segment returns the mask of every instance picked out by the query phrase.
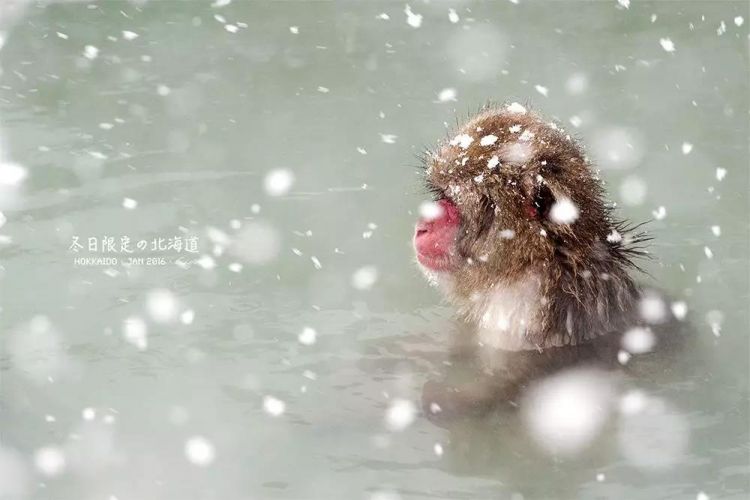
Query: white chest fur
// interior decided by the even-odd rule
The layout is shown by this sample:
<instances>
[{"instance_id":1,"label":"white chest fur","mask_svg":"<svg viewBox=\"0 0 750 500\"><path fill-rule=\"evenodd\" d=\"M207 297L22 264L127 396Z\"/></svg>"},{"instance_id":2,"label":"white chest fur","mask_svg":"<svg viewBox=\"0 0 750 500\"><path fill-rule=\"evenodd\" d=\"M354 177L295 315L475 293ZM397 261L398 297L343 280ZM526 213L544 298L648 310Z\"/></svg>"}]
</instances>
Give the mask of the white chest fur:
<instances>
[{"instance_id":1,"label":"white chest fur","mask_svg":"<svg viewBox=\"0 0 750 500\"><path fill-rule=\"evenodd\" d=\"M538 276L530 275L510 284L499 283L487 292L477 293L468 301L458 299L454 293L453 277L446 273L433 272L419 265L430 284L441 289L451 302L457 303L461 311L469 321L477 326L478 342L491 349L500 349L513 351L534 350L547 346L538 346L529 341L526 334L529 328L539 322L539 311L542 298L540 294L541 285Z\"/></svg>"},{"instance_id":2,"label":"white chest fur","mask_svg":"<svg viewBox=\"0 0 750 500\"><path fill-rule=\"evenodd\" d=\"M527 337L527 330L535 325L539 320L538 316L540 304L540 281L534 276L529 276L510 284L499 284L489 291L477 297L471 307L470 314L477 324L478 328L478 340L484 345L491 348L507 350L532 350L540 347L530 342Z\"/></svg>"},{"instance_id":3,"label":"white chest fur","mask_svg":"<svg viewBox=\"0 0 750 500\"><path fill-rule=\"evenodd\" d=\"M526 335L527 330L539 321L538 314L541 298L539 294L540 284L538 279L534 276L529 276L511 284L499 284L477 300L473 307L472 315L477 323L479 342L488 347L513 351L518 351L536 349L540 348L529 341Z\"/></svg>"}]
</instances>

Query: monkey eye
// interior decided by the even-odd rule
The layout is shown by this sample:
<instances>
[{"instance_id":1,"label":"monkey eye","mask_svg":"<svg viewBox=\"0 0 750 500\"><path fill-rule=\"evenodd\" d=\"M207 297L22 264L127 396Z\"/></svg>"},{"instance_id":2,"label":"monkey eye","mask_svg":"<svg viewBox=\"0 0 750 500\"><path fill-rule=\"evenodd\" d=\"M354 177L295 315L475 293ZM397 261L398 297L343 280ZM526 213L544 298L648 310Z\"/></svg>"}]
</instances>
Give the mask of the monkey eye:
<instances>
[{"instance_id":1,"label":"monkey eye","mask_svg":"<svg viewBox=\"0 0 750 500\"><path fill-rule=\"evenodd\" d=\"M546 185L542 184L536 187L530 206L530 215L540 218L546 217L555 201L554 196L549 188Z\"/></svg>"},{"instance_id":2,"label":"monkey eye","mask_svg":"<svg viewBox=\"0 0 750 500\"><path fill-rule=\"evenodd\" d=\"M480 219L477 236L480 237L487 233L490 229L495 219L495 205L487 196L482 196L480 200L480 205L482 212Z\"/></svg>"},{"instance_id":3,"label":"monkey eye","mask_svg":"<svg viewBox=\"0 0 750 500\"><path fill-rule=\"evenodd\" d=\"M561 168L559 162L553 159L541 159L541 165L544 172L549 173L555 174L560 172Z\"/></svg>"}]
</instances>

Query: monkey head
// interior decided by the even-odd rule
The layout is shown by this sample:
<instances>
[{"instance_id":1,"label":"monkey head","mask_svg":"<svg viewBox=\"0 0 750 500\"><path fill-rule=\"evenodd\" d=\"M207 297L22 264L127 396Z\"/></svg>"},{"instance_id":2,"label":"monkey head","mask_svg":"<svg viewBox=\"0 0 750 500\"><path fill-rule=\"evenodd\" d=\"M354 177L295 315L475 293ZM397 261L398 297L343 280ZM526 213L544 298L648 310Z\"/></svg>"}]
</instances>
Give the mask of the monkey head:
<instances>
[{"instance_id":1,"label":"monkey head","mask_svg":"<svg viewBox=\"0 0 750 500\"><path fill-rule=\"evenodd\" d=\"M425 184L435 199L417 223L413 240L418 263L428 278L441 286L451 300L465 306L463 311L478 319L487 315L487 295L527 281L519 291L549 309L548 298L558 292L555 287L573 287L569 293L576 295L580 286L579 276L612 272L618 277L619 265L630 262L628 252L633 250L622 243L625 227L610 219L601 184L580 146L560 128L518 104L486 107L425 156ZM545 307L532 313L540 321L544 320ZM535 321L527 316L521 321Z\"/></svg>"}]
</instances>

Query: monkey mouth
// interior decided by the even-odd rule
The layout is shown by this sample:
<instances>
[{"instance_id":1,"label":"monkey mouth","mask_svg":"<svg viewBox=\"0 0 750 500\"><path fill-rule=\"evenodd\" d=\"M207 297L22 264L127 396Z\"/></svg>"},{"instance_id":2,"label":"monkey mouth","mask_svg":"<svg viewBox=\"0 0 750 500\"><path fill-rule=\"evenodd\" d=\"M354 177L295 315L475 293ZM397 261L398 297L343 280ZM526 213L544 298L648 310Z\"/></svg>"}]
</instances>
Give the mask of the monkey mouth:
<instances>
[{"instance_id":1,"label":"monkey mouth","mask_svg":"<svg viewBox=\"0 0 750 500\"><path fill-rule=\"evenodd\" d=\"M454 260L449 257L434 257L417 252L417 260L420 265L431 271L438 272L447 272L453 270L456 266Z\"/></svg>"},{"instance_id":2,"label":"monkey mouth","mask_svg":"<svg viewBox=\"0 0 750 500\"><path fill-rule=\"evenodd\" d=\"M454 202L448 199L442 199L437 202L439 212L437 216L429 219L423 217L416 224L413 242L418 262L423 266L432 271L449 271L455 268L456 243L460 221L460 215Z\"/></svg>"}]
</instances>

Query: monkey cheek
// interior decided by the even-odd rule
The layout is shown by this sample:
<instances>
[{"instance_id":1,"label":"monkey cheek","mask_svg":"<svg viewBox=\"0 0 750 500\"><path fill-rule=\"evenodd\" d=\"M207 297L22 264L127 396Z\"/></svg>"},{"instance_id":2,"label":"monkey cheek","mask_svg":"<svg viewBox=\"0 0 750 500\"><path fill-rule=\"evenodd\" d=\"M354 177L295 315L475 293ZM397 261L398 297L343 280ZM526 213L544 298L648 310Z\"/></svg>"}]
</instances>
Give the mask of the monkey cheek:
<instances>
[{"instance_id":1,"label":"monkey cheek","mask_svg":"<svg viewBox=\"0 0 750 500\"><path fill-rule=\"evenodd\" d=\"M435 256L429 256L417 253L417 259L420 265L421 265L430 271L437 272L447 272L452 270L456 267L452 264L450 256L441 257Z\"/></svg>"},{"instance_id":2,"label":"monkey cheek","mask_svg":"<svg viewBox=\"0 0 750 500\"><path fill-rule=\"evenodd\" d=\"M418 263L430 271L439 272L449 272L456 268L455 236L448 238L441 238L436 240L425 238L415 238L414 245Z\"/></svg>"}]
</instances>

